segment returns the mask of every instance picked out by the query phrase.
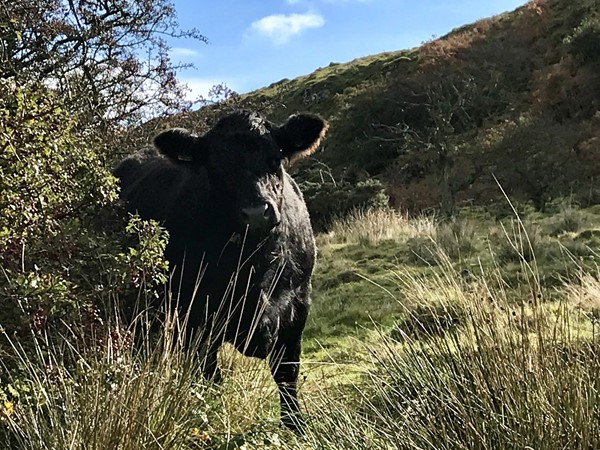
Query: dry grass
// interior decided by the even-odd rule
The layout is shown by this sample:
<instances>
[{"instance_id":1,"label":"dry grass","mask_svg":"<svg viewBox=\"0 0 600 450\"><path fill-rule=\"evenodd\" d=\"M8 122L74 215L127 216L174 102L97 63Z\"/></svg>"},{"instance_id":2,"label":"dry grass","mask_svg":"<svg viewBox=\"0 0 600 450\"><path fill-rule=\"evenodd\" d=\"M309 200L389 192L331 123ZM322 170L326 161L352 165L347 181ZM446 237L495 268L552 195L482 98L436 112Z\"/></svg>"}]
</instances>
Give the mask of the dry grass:
<instances>
[{"instance_id":1,"label":"dry grass","mask_svg":"<svg viewBox=\"0 0 600 450\"><path fill-rule=\"evenodd\" d=\"M399 241L418 236L435 234L436 225L434 217L422 216L410 219L404 214L392 209L369 209L367 210L356 210L347 216L336 221L332 225L329 232L321 237L323 244L348 243L376 245L384 241Z\"/></svg>"},{"instance_id":2,"label":"dry grass","mask_svg":"<svg viewBox=\"0 0 600 450\"><path fill-rule=\"evenodd\" d=\"M372 245L376 245L382 241L395 239L404 234L410 227L407 217L391 209L386 210L380 209L371 209L367 210L356 210L347 216L334 222L329 231L323 238L327 243L367 243Z\"/></svg>"}]
</instances>

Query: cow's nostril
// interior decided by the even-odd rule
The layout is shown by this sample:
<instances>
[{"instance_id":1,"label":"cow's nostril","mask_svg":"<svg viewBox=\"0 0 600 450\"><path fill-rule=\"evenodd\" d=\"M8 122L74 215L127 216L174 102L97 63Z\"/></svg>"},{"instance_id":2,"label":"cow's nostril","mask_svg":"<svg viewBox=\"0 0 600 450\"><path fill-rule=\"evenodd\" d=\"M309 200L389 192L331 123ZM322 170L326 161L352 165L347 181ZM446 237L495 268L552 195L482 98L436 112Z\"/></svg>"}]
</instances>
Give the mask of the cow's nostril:
<instances>
[{"instance_id":1,"label":"cow's nostril","mask_svg":"<svg viewBox=\"0 0 600 450\"><path fill-rule=\"evenodd\" d=\"M265 206L264 215L265 219L270 219L274 214L274 210L272 205L268 203L266 203Z\"/></svg>"}]
</instances>

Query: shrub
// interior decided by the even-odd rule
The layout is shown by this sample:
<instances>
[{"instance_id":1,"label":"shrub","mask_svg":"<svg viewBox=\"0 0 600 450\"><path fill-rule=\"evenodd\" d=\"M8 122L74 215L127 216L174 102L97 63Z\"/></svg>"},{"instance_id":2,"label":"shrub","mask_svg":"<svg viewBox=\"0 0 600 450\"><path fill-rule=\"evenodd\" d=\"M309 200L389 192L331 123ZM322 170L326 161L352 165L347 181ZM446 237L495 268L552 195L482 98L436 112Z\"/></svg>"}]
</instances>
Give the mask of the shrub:
<instances>
[{"instance_id":1,"label":"shrub","mask_svg":"<svg viewBox=\"0 0 600 450\"><path fill-rule=\"evenodd\" d=\"M329 227L334 218L343 217L356 209L382 208L388 206L388 200L383 184L378 179L370 178L355 183L344 179L336 180L327 166L316 162L310 168L298 174L297 178L307 204L313 225L316 230L323 230Z\"/></svg>"},{"instance_id":2,"label":"shrub","mask_svg":"<svg viewBox=\"0 0 600 450\"><path fill-rule=\"evenodd\" d=\"M165 280L162 275L165 265L161 255L167 238L157 225L135 221L125 230L125 221L116 204L117 190L114 178L106 167L101 156L102 145L77 134L77 123L62 107L60 99L43 87L32 85L18 85L8 80L0 80L0 246L3 250L0 256L0 323L10 337L15 333L25 339L31 331L42 336L48 329L75 323L96 323L113 301L137 297L139 289L149 289L153 283Z\"/></svg>"},{"instance_id":3,"label":"shrub","mask_svg":"<svg viewBox=\"0 0 600 450\"><path fill-rule=\"evenodd\" d=\"M571 51L582 58L586 62L596 62L600 61L600 16L596 13L592 13L581 21L580 25L574 29L572 33L563 40L569 47Z\"/></svg>"}]
</instances>

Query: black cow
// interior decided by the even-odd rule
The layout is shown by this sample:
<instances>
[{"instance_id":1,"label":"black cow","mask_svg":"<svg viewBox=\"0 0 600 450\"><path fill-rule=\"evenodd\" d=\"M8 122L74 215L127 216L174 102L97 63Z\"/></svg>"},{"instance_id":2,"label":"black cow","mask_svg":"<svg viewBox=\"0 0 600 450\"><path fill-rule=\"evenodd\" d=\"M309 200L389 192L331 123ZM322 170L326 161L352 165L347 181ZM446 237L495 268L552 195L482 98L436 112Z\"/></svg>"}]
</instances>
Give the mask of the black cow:
<instances>
[{"instance_id":1,"label":"black cow","mask_svg":"<svg viewBox=\"0 0 600 450\"><path fill-rule=\"evenodd\" d=\"M316 250L308 213L301 192L284 167L314 152L327 130L328 124L317 116L308 114L292 115L283 126L277 126L253 112L241 111L224 116L206 135L197 136L184 129L172 129L161 133L154 139L155 149L148 149L122 160L115 172L121 183L121 194L131 212L137 212L141 217L162 221L170 234L166 256L174 270L171 283L171 293L183 312L189 312L186 328L187 339L197 336L208 349L203 368L206 377L220 379L216 353L222 341L230 342L245 355L269 359L271 371L279 389L282 423L293 430L301 426L296 390L301 348L301 338L310 305L311 275L314 266Z\"/></svg>"}]
</instances>

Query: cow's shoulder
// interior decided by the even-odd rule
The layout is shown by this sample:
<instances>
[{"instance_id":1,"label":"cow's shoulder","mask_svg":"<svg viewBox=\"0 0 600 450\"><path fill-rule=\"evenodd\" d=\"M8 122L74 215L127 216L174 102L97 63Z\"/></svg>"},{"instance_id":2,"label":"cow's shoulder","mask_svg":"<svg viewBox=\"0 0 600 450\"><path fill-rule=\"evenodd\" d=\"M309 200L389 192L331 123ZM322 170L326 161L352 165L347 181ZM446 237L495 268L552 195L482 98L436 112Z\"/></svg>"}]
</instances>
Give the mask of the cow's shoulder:
<instances>
[{"instance_id":1,"label":"cow's shoulder","mask_svg":"<svg viewBox=\"0 0 600 450\"><path fill-rule=\"evenodd\" d=\"M114 175L119 179L120 189L120 197L127 202L128 209L132 212L137 212L144 218L159 220L177 226L177 223L196 219L199 210L207 203L210 187L206 171L202 169L194 170L188 167L176 164L167 158L161 155L153 148L147 148L140 151L124 159L114 171Z\"/></svg>"}]
</instances>

